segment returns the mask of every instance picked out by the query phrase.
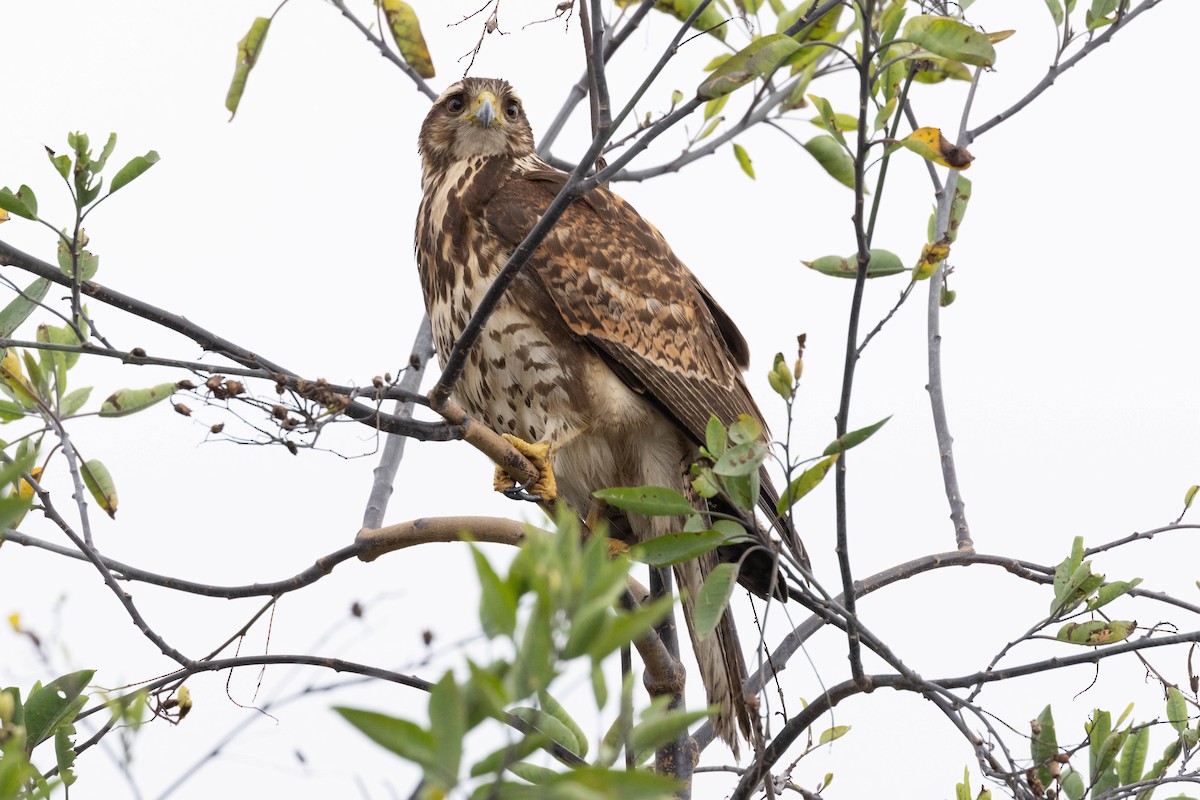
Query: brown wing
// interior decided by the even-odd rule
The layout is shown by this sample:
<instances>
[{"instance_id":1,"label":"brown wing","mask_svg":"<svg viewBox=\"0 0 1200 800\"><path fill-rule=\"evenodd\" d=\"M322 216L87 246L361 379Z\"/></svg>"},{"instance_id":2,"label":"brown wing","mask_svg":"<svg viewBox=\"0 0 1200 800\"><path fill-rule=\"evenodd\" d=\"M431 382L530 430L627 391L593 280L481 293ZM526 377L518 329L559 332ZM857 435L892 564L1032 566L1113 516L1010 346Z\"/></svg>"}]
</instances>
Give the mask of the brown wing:
<instances>
[{"instance_id":1,"label":"brown wing","mask_svg":"<svg viewBox=\"0 0 1200 800\"><path fill-rule=\"evenodd\" d=\"M648 396L698 442L703 442L710 414L729 424L743 413L764 422L739 373L748 360L748 348L736 326L671 250L662 235L621 198L599 188L572 205L525 266L537 276L570 329L599 348L630 387ZM485 207L485 220L509 248L520 242L550 203L567 176L548 170L531 172L506 184Z\"/></svg>"}]
</instances>

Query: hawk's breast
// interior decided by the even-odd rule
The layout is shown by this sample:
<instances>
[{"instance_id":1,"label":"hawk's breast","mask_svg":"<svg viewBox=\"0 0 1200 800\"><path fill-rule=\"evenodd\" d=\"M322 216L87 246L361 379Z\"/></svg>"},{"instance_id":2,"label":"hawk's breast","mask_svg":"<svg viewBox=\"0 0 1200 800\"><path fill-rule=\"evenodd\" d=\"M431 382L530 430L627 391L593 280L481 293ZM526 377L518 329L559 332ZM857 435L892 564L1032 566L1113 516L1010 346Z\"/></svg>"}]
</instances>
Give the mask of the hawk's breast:
<instances>
[{"instance_id":1,"label":"hawk's breast","mask_svg":"<svg viewBox=\"0 0 1200 800\"><path fill-rule=\"evenodd\" d=\"M468 357L466 367L454 390L455 399L471 414L493 430L515 434L524 440L557 442L572 438L582 423L582 371L589 356L571 334L533 277L522 273L509 288ZM510 253L487 228L482 206L512 174L513 163L499 159L456 160L437 175L426 175L416 235L418 265L438 355L443 364Z\"/></svg>"}]
</instances>

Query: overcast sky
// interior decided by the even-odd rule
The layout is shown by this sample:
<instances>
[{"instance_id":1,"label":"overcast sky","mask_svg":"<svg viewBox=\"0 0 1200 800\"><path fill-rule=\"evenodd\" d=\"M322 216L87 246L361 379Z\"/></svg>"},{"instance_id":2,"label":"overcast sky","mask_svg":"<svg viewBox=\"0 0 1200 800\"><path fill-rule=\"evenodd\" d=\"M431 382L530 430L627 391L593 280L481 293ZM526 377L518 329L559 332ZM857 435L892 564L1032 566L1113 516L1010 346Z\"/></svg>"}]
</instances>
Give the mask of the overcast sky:
<instances>
[{"instance_id":1,"label":"overcast sky","mask_svg":"<svg viewBox=\"0 0 1200 800\"><path fill-rule=\"evenodd\" d=\"M360 384L403 365L423 309L411 250L420 179L415 137L429 102L327 3L294 0L279 13L233 123L223 105L239 38L273 2L48 2L0 5L0 42L7 57L0 131L0 184L33 186L44 218L67 224L70 202L42 147L65 151L67 130L119 135L114 165L154 148L163 160L88 220L100 282L181 314L303 375ZM1200 8L1187 0L1169 0L1135 21L1022 112L972 144L974 196L952 259L957 302L942 314L947 399L963 495L979 551L1058 563L1078 534L1091 546L1174 519L1188 485L1200 482L1200 378L1195 365L1200 285L1193 246L1197 168L1181 138L1192 126L1192 59L1180 36L1200 24ZM103 552L147 569L220 585L282 579L353 540L367 496L376 443L368 430L347 424L328 437L335 455L203 441L208 426L229 416L211 407L186 420L164 406L123 420L80 419L72 436L85 455L108 464L122 496L118 523L91 516ZM814 455L833 437L852 284L807 271L799 261L853 251L852 196L780 132L761 127L739 139L753 158L758 180L743 175L728 147L672 176L614 187L660 229L745 332L755 355L748 381L778 433L783 413L763 377L776 350L792 355L796 333L809 334L794 451ZM140 733L133 772L145 798L157 797L232 726L250 721L250 731L172 797L242 796L267 781L292 797L348 796L356 773L368 797L406 796L413 781L327 710L335 700L419 717L426 699L410 690L379 685L291 704L268 719L253 710L257 673L223 675L192 680L197 710L177 729L157 723ZM853 567L861 577L914 557L954 548L926 395L924 287L865 352L856 378L852 428L892 415L892 421L850 460ZM318 652L436 676L462 659L453 642L477 634L470 562L462 546L434 546L366 564L345 564L317 585L283 600L274 618L270 652ZM47 641L49 665L12 631L0 633L0 683L21 685L88 666L108 688L157 676L172 668L137 631L90 567L11 545L0 551L0 607ZM1045 613L1051 595L993 569L929 574L862 603L863 619L926 677L973 671ZM949 797L972 753L925 702L876 694L839 706L836 722L855 726L851 736L803 761L793 777L809 787L828 771L837 776L828 796L858 797L882 784L920 786L920 796ZM471 73L509 78L523 97L536 134L545 129L583 69L576 23L526 24L552 15L554 1L502 4L499 34L486 38ZM471 513L537 516L492 494L487 460L463 444L409 444L387 520ZM1010 106L1040 80L1054 54L1054 30L1043 2L979 0L970 17L986 30L1017 29L980 85L972 118L977 123ZM1093 679L1087 669L1000 689L981 698L1021 732L1049 699L1072 737L1091 707L1137 701L1139 719L1161 716L1161 703L1138 669L1107 665L1098 689L1071 702ZM153 625L186 654L206 653L251 616L256 602L199 601L136 585L130 591ZM924 164L904 152L895 157L875 243L912 262L919 253L933 200ZM1097 570L1195 599L1195 543L1177 533L1097 560ZM438 69L438 91L463 73L482 18L451 26L478 3L415 2ZM188 359L202 357L194 345L94 303L96 320L117 346ZM832 634L812 640L813 667L795 658L784 685L790 703L844 678L845 642ZM832 485L798 507L798 522L820 578L835 586ZM676 88L690 95L719 44L703 36L684 47L638 108L658 114ZM613 98L627 97L673 27L657 14L612 63ZM181 372L104 363L79 366L74 385L95 385L91 410L112 390L185 377ZM918 87L913 99L920 124L957 130L965 83ZM78 764L84 795L136 796L94 750ZM17 219L0 227L0 239L53 262L53 234ZM868 328L885 314L905 284L902 276L870 283L862 317ZM256 702L335 677L272 667ZM853 83L843 75L812 87L842 112L854 111ZM686 142L682 128L666 135L633 165L647 167L670 160ZM576 117L554 152L571 160L586 146L587 116ZM447 654L424 667L420 632L428 627ZM806 108L783 125L801 140L817 134ZM1143 602L1115 612L1151 625L1163 612ZM71 493L60 459L46 483L64 503ZM719 796L724 777L698 777L697 797ZM30 518L21 529L59 542L49 522ZM1157 667L1182 680L1182 657L1158 655ZM1044 658L1056 648L1026 646L1014 659ZM258 628L242 652L262 652L266 631ZM368 605L363 621L347 617L353 600Z\"/></svg>"}]
</instances>

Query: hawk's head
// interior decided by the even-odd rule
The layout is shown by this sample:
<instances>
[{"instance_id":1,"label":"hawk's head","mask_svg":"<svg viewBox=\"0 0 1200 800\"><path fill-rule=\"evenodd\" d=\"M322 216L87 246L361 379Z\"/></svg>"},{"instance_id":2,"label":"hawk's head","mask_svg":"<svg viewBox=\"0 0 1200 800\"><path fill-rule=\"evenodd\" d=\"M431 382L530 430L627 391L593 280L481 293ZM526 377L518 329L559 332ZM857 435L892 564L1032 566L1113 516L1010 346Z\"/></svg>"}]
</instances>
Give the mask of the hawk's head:
<instances>
[{"instance_id":1,"label":"hawk's head","mask_svg":"<svg viewBox=\"0 0 1200 800\"><path fill-rule=\"evenodd\" d=\"M423 123L419 140L419 149L427 165L432 161L448 161L485 156L501 156L520 157L534 152L533 134L519 98L506 80L468 77L447 88L434 104Z\"/></svg>"}]
</instances>

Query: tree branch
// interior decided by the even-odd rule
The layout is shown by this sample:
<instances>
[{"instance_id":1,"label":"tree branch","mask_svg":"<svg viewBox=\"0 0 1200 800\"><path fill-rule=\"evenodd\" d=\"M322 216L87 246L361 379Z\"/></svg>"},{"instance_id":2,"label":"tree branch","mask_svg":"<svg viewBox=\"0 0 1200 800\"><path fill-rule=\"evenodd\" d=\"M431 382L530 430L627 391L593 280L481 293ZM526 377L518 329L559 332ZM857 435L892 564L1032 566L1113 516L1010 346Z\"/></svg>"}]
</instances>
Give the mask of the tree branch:
<instances>
[{"instance_id":1,"label":"tree branch","mask_svg":"<svg viewBox=\"0 0 1200 800\"><path fill-rule=\"evenodd\" d=\"M393 488L396 474L404 453L407 437L389 434L385 440L380 462L373 472L373 481L363 519L363 528L379 528L382 524ZM415 397L419 391L427 362L434 354L430 321L427 315L422 318L403 377L398 389ZM398 401L392 415L401 419L411 419L414 408L414 400Z\"/></svg>"}]
</instances>

